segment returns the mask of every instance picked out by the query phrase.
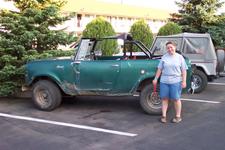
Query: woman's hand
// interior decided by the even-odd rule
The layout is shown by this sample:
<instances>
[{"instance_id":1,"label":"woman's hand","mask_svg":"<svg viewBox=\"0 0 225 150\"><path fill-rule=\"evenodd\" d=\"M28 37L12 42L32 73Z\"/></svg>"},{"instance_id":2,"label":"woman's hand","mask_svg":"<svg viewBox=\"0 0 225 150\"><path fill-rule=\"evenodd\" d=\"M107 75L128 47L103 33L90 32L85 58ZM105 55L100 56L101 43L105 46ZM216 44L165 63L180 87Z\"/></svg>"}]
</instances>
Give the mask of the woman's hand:
<instances>
[{"instance_id":1,"label":"woman's hand","mask_svg":"<svg viewBox=\"0 0 225 150\"><path fill-rule=\"evenodd\" d=\"M154 79L152 82L153 85L157 85L157 80Z\"/></svg>"},{"instance_id":2,"label":"woman's hand","mask_svg":"<svg viewBox=\"0 0 225 150\"><path fill-rule=\"evenodd\" d=\"M183 87L181 88L186 88L186 81L182 81L181 86Z\"/></svg>"}]
</instances>

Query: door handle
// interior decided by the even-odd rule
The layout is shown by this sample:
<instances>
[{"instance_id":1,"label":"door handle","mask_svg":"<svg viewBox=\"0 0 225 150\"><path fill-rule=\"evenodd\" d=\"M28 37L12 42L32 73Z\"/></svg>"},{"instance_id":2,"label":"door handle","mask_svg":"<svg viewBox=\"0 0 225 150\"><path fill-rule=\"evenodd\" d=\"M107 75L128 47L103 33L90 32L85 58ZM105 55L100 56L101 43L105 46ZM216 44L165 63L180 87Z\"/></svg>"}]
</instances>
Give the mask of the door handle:
<instances>
[{"instance_id":1,"label":"door handle","mask_svg":"<svg viewBox=\"0 0 225 150\"><path fill-rule=\"evenodd\" d=\"M119 67L119 65L117 64L115 64L110 66L114 67Z\"/></svg>"},{"instance_id":2,"label":"door handle","mask_svg":"<svg viewBox=\"0 0 225 150\"><path fill-rule=\"evenodd\" d=\"M75 62L71 62L71 65L76 64L80 64L82 62L78 61L73 61Z\"/></svg>"},{"instance_id":3,"label":"door handle","mask_svg":"<svg viewBox=\"0 0 225 150\"><path fill-rule=\"evenodd\" d=\"M64 66L60 65L57 65L56 68L59 69L64 69Z\"/></svg>"}]
</instances>

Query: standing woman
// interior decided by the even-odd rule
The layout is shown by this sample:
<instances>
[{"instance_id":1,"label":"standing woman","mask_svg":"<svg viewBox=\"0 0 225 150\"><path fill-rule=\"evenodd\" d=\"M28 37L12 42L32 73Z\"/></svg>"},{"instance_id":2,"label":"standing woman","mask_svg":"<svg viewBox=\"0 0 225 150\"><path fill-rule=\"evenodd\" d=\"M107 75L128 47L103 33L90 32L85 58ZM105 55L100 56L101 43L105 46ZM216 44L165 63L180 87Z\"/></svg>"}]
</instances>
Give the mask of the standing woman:
<instances>
[{"instance_id":1,"label":"standing woman","mask_svg":"<svg viewBox=\"0 0 225 150\"><path fill-rule=\"evenodd\" d=\"M155 85L157 85L157 81L161 74L160 83L160 97L162 101L162 116L160 120L163 124L167 122L167 112L169 101L169 100L174 102L175 112L175 116L172 120L173 123L178 123L182 121L181 114L182 104L180 99L181 95L182 89L186 87L186 76L187 72L186 71L188 68L182 55L176 53L176 43L170 41L166 43L166 45L167 53L162 57L159 63L157 71L154 80L151 82Z\"/></svg>"}]
</instances>

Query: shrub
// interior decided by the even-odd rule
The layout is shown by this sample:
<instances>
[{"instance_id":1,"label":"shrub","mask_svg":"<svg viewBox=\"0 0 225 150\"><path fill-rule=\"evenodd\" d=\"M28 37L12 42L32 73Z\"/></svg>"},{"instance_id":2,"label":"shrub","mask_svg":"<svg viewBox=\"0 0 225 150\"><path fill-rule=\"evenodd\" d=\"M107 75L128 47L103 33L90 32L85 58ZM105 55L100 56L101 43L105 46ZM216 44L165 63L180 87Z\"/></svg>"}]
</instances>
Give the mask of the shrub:
<instances>
[{"instance_id":1,"label":"shrub","mask_svg":"<svg viewBox=\"0 0 225 150\"><path fill-rule=\"evenodd\" d=\"M105 20L101 17L99 17L88 23L84 31L83 32L82 36L88 38L100 38L110 36L112 36L116 34L111 24ZM111 54L117 53L117 42L114 40L105 40L103 44L102 45L102 54L108 56L113 55Z\"/></svg>"},{"instance_id":2,"label":"shrub","mask_svg":"<svg viewBox=\"0 0 225 150\"><path fill-rule=\"evenodd\" d=\"M159 29L158 35L171 35L181 33L182 31L181 27L177 24L172 22L169 22L163 26Z\"/></svg>"},{"instance_id":3,"label":"shrub","mask_svg":"<svg viewBox=\"0 0 225 150\"><path fill-rule=\"evenodd\" d=\"M134 23L131 27L130 32L133 38L133 39L138 40L142 42L144 44L145 44L149 49L152 44L153 40L153 34L150 28L146 22L142 19ZM134 51L137 51L137 49L134 49Z\"/></svg>"}]
</instances>

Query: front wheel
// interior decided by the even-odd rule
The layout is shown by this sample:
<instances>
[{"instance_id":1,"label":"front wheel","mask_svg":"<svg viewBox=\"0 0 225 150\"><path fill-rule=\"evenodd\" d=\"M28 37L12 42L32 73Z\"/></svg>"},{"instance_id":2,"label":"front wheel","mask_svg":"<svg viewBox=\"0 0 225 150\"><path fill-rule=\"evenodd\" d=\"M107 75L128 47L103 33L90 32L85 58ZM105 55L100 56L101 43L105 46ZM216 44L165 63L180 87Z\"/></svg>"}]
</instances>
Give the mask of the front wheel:
<instances>
[{"instance_id":1,"label":"front wheel","mask_svg":"<svg viewBox=\"0 0 225 150\"><path fill-rule=\"evenodd\" d=\"M34 84L32 92L32 99L36 107L41 110L50 111L58 107L60 104L62 100L61 93L58 87L53 83L47 80L41 80Z\"/></svg>"},{"instance_id":2,"label":"front wheel","mask_svg":"<svg viewBox=\"0 0 225 150\"><path fill-rule=\"evenodd\" d=\"M151 114L155 114L160 115L161 113L161 101L159 97L160 96L151 96L153 91L153 86L152 84L150 85L151 84L147 85L142 89L140 97L140 102L141 106L146 113ZM159 92L159 88L156 89L158 89L157 92Z\"/></svg>"},{"instance_id":3,"label":"front wheel","mask_svg":"<svg viewBox=\"0 0 225 150\"><path fill-rule=\"evenodd\" d=\"M192 76L192 80L193 84L192 88L194 91L194 93L199 93L201 92L207 87L208 81L207 77L204 72L201 71L197 69L195 70L194 71Z\"/></svg>"}]
</instances>

